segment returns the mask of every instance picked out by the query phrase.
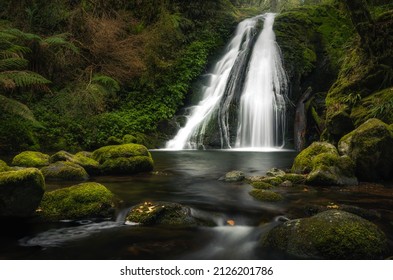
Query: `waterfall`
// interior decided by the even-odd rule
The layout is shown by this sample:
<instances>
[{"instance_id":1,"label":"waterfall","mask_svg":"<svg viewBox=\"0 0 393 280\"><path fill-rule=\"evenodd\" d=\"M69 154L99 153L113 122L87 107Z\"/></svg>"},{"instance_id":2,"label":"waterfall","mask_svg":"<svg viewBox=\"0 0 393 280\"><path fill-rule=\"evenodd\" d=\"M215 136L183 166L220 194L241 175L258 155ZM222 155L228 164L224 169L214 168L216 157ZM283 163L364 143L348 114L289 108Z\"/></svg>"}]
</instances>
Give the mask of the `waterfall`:
<instances>
[{"instance_id":1,"label":"waterfall","mask_svg":"<svg viewBox=\"0 0 393 280\"><path fill-rule=\"evenodd\" d=\"M175 137L167 143L166 148L175 150L204 148L206 134L214 132L219 134L221 148L267 148L280 147L284 146L285 130L286 91L287 81L285 72L282 65L280 51L276 43L273 28L275 14L268 13L242 21L238 26L233 37L227 47L225 54L216 64L209 76L209 82L204 91L202 99L196 106L191 107L185 126L180 129ZM259 23L264 20L263 28L260 32ZM210 128L216 126L218 130ZM230 127L234 125L236 129Z\"/></svg>"}]
</instances>

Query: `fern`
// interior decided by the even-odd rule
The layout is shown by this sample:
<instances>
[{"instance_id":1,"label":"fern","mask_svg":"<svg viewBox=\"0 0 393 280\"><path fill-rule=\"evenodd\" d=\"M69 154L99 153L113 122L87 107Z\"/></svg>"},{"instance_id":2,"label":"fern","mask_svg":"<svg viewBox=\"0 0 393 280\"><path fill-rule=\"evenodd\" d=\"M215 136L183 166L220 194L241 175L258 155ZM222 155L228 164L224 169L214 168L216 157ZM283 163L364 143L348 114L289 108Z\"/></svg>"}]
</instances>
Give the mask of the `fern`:
<instances>
[{"instance_id":1,"label":"fern","mask_svg":"<svg viewBox=\"0 0 393 280\"><path fill-rule=\"evenodd\" d=\"M25 119L33 122L34 123L38 124L31 110L25 105L13 99L12 99L0 94L0 110L4 112L6 112L10 114L17 115Z\"/></svg>"},{"instance_id":2,"label":"fern","mask_svg":"<svg viewBox=\"0 0 393 280\"><path fill-rule=\"evenodd\" d=\"M42 40L42 44L45 44L49 46L50 47L57 47L64 48L70 50L74 53L77 54L79 53L79 49L72 43L70 42L65 38L66 34L59 34L61 35L57 35L46 38Z\"/></svg>"},{"instance_id":3,"label":"fern","mask_svg":"<svg viewBox=\"0 0 393 280\"><path fill-rule=\"evenodd\" d=\"M49 83L51 82L42 76L34 72L28 71L2 71L4 72L0 72L0 84L3 84L3 87L8 88L22 87L26 87L36 85L44 85Z\"/></svg>"},{"instance_id":4,"label":"fern","mask_svg":"<svg viewBox=\"0 0 393 280\"><path fill-rule=\"evenodd\" d=\"M28 66L28 62L26 59L20 58L8 58L0 60L0 71L15 70L20 70L24 69Z\"/></svg>"},{"instance_id":5,"label":"fern","mask_svg":"<svg viewBox=\"0 0 393 280\"><path fill-rule=\"evenodd\" d=\"M120 86L118 82L114 79L108 76L99 74L95 74L91 80L92 83L98 84L105 88L108 91L112 92L116 92L120 90Z\"/></svg>"}]
</instances>

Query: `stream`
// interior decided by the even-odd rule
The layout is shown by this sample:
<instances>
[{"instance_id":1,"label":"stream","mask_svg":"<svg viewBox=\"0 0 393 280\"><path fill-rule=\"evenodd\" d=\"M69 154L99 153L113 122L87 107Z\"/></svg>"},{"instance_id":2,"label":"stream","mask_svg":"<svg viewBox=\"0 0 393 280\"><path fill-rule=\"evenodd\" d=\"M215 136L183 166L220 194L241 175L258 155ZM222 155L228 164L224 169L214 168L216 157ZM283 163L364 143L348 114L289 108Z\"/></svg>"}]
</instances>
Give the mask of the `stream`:
<instances>
[{"instance_id":1,"label":"stream","mask_svg":"<svg viewBox=\"0 0 393 280\"><path fill-rule=\"evenodd\" d=\"M217 180L230 170L241 170L248 176L263 175L272 167L284 169L290 168L296 153L290 150L259 152L214 150L204 151L159 151L151 151L155 164L154 173L122 177L107 176L92 178L92 180L103 184L122 200L122 209L118 209L116 220L97 220L63 221L56 223L40 223L34 220L2 221L3 225L0 238L0 259L200 259L287 259L291 257L278 252L265 252L258 247L258 240L273 227L289 219L305 217L311 213L316 206L343 204L369 211L374 220L387 235L391 244L393 233L393 185L362 184L355 187L314 188L306 186L276 189L285 197L283 201L274 203L257 201L247 193L253 188L246 183L228 183ZM161 201L176 202L191 207L193 216L206 217L215 221L216 227L145 227L123 224L128 210L133 206L144 201ZM47 182L47 191L75 184L67 182ZM229 225L228 220L235 225Z\"/></svg>"}]
</instances>

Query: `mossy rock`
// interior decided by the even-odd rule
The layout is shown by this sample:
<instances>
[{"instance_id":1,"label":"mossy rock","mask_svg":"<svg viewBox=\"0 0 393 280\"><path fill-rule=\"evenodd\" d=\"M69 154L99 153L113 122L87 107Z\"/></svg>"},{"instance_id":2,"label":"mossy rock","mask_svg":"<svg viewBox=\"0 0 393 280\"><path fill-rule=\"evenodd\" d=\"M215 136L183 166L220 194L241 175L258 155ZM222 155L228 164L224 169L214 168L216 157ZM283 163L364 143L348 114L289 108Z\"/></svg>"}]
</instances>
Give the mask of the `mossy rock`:
<instances>
[{"instance_id":1,"label":"mossy rock","mask_svg":"<svg viewBox=\"0 0 393 280\"><path fill-rule=\"evenodd\" d=\"M0 161L0 172L9 171L10 169L10 168L7 164L7 163L1 160Z\"/></svg>"},{"instance_id":2,"label":"mossy rock","mask_svg":"<svg viewBox=\"0 0 393 280\"><path fill-rule=\"evenodd\" d=\"M136 156L134 157L126 158L122 157L113 159L109 159L104 162L101 167L102 174L125 175L129 175L144 172L153 171L153 161L151 157L145 156Z\"/></svg>"},{"instance_id":3,"label":"mossy rock","mask_svg":"<svg viewBox=\"0 0 393 280\"><path fill-rule=\"evenodd\" d=\"M312 161L314 157L320 154L325 153L333 154L338 155L338 152L336 148L332 144L325 142L313 142L312 144L297 155L295 159L292 167L292 171L293 173L304 174L311 172L313 168Z\"/></svg>"},{"instance_id":4,"label":"mossy rock","mask_svg":"<svg viewBox=\"0 0 393 280\"><path fill-rule=\"evenodd\" d=\"M0 216L5 217L27 217L33 215L41 200L45 190L45 184L43 175L37 168L27 168L22 170L16 171L0 172Z\"/></svg>"},{"instance_id":5,"label":"mossy rock","mask_svg":"<svg viewBox=\"0 0 393 280\"><path fill-rule=\"evenodd\" d=\"M284 180L280 177L266 177L262 179L259 181L275 186L279 186Z\"/></svg>"},{"instance_id":6,"label":"mossy rock","mask_svg":"<svg viewBox=\"0 0 393 280\"><path fill-rule=\"evenodd\" d=\"M382 259L387 251L387 240L385 234L374 224L360 217L353 214L338 210L330 210L318 214L310 218L297 219L286 222L273 229L265 236L261 239L261 246L263 250L272 249L282 251L291 256L308 259Z\"/></svg>"},{"instance_id":7,"label":"mossy rock","mask_svg":"<svg viewBox=\"0 0 393 280\"><path fill-rule=\"evenodd\" d=\"M31 167L40 167L49 165L49 161L50 157L49 155L38 152L32 151L25 151L13 157L12 165L16 166Z\"/></svg>"},{"instance_id":8,"label":"mossy rock","mask_svg":"<svg viewBox=\"0 0 393 280\"><path fill-rule=\"evenodd\" d=\"M46 220L52 221L65 220L70 220L92 218L113 218L114 213L115 201L114 195L104 186L98 183L92 182L88 182L65 188L45 193L41 202L39 210L40 216Z\"/></svg>"},{"instance_id":9,"label":"mossy rock","mask_svg":"<svg viewBox=\"0 0 393 280\"><path fill-rule=\"evenodd\" d=\"M323 153L314 157L311 163L313 169L308 175L306 181L307 184L314 185L357 185L358 181L354 174L354 164L352 160L347 156L340 156L336 154L328 153Z\"/></svg>"},{"instance_id":10,"label":"mossy rock","mask_svg":"<svg viewBox=\"0 0 393 280\"><path fill-rule=\"evenodd\" d=\"M275 202L283 200L283 196L282 195L275 192L262 189L252 189L249 194L258 200L268 202Z\"/></svg>"},{"instance_id":11,"label":"mossy rock","mask_svg":"<svg viewBox=\"0 0 393 280\"><path fill-rule=\"evenodd\" d=\"M245 179L245 175L244 174L242 171L234 170L233 171L227 172L223 177L219 178L220 181L231 182L239 182L244 180Z\"/></svg>"},{"instance_id":12,"label":"mossy rock","mask_svg":"<svg viewBox=\"0 0 393 280\"><path fill-rule=\"evenodd\" d=\"M393 130L385 123L377 119L370 119L348 134L343 137L339 142L338 146L340 153L349 156L354 161L356 173L359 179L370 181L393 178Z\"/></svg>"},{"instance_id":13,"label":"mossy rock","mask_svg":"<svg viewBox=\"0 0 393 280\"><path fill-rule=\"evenodd\" d=\"M89 176L84 168L77 164L70 162L63 161L59 161L42 168L41 170L47 180L53 180L76 181L83 181L88 180Z\"/></svg>"},{"instance_id":14,"label":"mossy rock","mask_svg":"<svg viewBox=\"0 0 393 280\"><path fill-rule=\"evenodd\" d=\"M100 165L97 161L92 158L92 153L86 152L85 151L79 152L75 155L65 151L59 151L50 157L50 162L53 163L60 161L66 161L71 162L77 164L81 166L86 170L88 174L93 175L100 174Z\"/></svg>"},{"instance_id":15,"label":"mossy rock","mask_svg":"<svg viewBox=\"0 0 393 280\"><path fill-rule=\"evenodd\" d=\"M266 172L266 176L271 177L277 177L285 175L285 171L281 170L277 168L274 168L270 169L270 170Z\"/></svg>"},{"instance_id":16,"label":"mossy rock","mask_svg":"<svg viewBox=\"0 0 393 280\"><path fill-rule=\"evenodd\" d=\"M125 144L121 145L114 145L102 147L98 149L93 152L93 158L101 164L110 159L122 158L126 158L138 156L145 156L149 157L150 155L149 151L148 150L145 146L137 144Z\"/></svg>"},{"instance_id":17,"label":"mossy rock","mask_svg":"<svg viewBox=\"0 0 393 280\"><path fill-rule=\"evenodd\" d=\"M268 183L261 181L254 181L250 183L251 185L252 186L257 189L265 189L265 190L273 188L274 186Z\"/></svg>"},{"instance_id":18,"label":"mossy rock","mask_svg":"<svg viewBox=\"0 0 393 280\"><path fill-rule=\"evenodd\" d=\"M182 205L177 203L161 202L144 202L133 207L128 214L126 218L126 222L137 223L143 225L152 225L175 226L191 226L206 225L210 222L204 222L196 218L191 215L191 209Z\"/></svg>"},{"instance_id":19,"label":"mossy rock","mask_svg":"<svg viewBox=\"0 0 393 280\"><path fill-rule=\"evenodd\" d=\"M103 147L93 152L92 156L94 160L98 161L102 165L100 166L102 174L113 175L131 175L136 173L152 171L154 167L154 163L150 153L145 146L137 144L125 144L121 145L108 146Z\"/></svg>"}]
</instances>

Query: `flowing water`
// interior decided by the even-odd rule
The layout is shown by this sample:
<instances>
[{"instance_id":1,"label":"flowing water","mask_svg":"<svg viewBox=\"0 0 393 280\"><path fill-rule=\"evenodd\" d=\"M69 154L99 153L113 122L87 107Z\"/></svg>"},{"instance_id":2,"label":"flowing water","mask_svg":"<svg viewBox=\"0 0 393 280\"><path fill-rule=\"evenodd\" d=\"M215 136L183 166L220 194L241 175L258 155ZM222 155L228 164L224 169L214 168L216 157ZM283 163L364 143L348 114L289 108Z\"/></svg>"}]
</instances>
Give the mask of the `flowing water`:
<instances>
[{"instance_id":1,"label":"flowing water","mask_svg":"<svg viewBox=\"0 0 393 280\"><path fill-rule=\"evenodd\" d=\"M227 47L225 54L217 63L209 76L209 81L205 88L202 99L198 105L192 107L185 126L180 129L175 137L167 143L166 148L175 150L188 149L198 149L205 146L205 136L210 133L217 133L212 127L218 122L219 135L221 143L221 148L268 148L284 146L285 132L285 122L287 79L283 68L279 49L275 40L275 35L273 29L275 14L267 12L267 14L244 20L238 26L232 39ZM259 25L263 20L263 27L261 32ZM235 125L236 129L230 128Z\"/></svg>"},{"instance_id":2,"label":"flowing water","mask_svg":"<svg viewBox=\"0 0 393 280\"><path fill-rule=\"evenodd\" d=\"M381 217L376 221L392 241L393 201L392 189L371 185L348 188L323 188L299 187L277 189L285 198L282 202L270 203L257 201L248 194L252 187L245 183L225 183L217 179L230 170L243 170L248 176L263 175L272 167L289 168L295 155L293 151L267 152L251 152L220 150L210 151L151 151L155 162L155 172L150 174L142 174L130 177L98 177L92 179L105 185L123 201L122 207L118 209L117 219L111 220L92 220L64 221L57 223L41 223L35 220L24 220L2 221L2 229L0 235L0 259L258 259L281 259L292 258L281 253L261 250L258 246L259 239L274 226L287 220L306 216L315 205L343 204L356 206L377 212ZM215 222L215 227L143 227L124 224L127 211L133 206L145 201L164 201L181 203L191 208L192 215L201 218L207 217ZM61 182L54 184L48 183L48 191L76 183ZM233 221L234 227L227 224L229 220Z\"/></svg>"}]
</instances>

